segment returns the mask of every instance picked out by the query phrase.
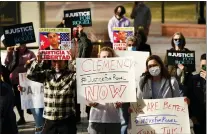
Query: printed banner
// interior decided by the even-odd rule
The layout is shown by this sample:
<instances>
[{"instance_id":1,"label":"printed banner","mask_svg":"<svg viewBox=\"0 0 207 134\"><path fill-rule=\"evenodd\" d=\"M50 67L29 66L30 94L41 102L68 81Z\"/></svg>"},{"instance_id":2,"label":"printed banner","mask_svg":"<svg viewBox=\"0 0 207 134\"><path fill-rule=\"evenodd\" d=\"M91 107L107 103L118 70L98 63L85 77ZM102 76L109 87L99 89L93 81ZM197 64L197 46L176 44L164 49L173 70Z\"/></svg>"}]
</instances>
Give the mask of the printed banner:
<instances>
[{"instance_id":1,"label":"printed banner","mask_svg":"<svg viewBox=\"0 0 207 134\"><path fill-rule=\"evenodd\" d=\"M181 64L185 65L188 69L189 70L193 71L192 72L196 70L195 67L195 51L186 52L182 52L178 51L167 50L167 57L168 65L176 65Z\"/></svg>"},{"instance_id":2,"label":"printed banner","mask_svg":"<svg viewBox=\"0 0 207 134\"><path fill-rule=\"evenodd\" d=\"M136 95L135 78L134 65L133 67L134 61L135 60L131 57L123 57L119 58L78 58L76 59L77 73L77 99L78 103L85 103L88 101L102 103L123 102L136 102Z\"/></svg>"},{"instance_id":3,"label":"printed banner","mask_svg":"<svg viewBox=\"0 0 207 134\"><path fill-rule=\"evenodd\" d=\"M134 27L113 27L113 49L116 50L126 50L126 41L127 37L135 35L134 34Z\"/></svg>"},{"instance_id":4,"label":"printed banner","mask_svg":"<svg viewBox=\"0 0 207 134\"><path fill-rule=\"evenodd\" d=\"M82 25L84 27L88 27L92 26L92 25L91 9L90 8L85 8L87 9L80 9L70 10L66 10L64 11L65 23L66 27L76 27L78 25Z\"/></svg>"},{"instance_id":5,"label":"printed banner","mask_svg":"<svg viewBox=\"0 0 207 134\"><path fill-rule=\"evenodd\" d=\"M29 23L20 24L8 26L4 26L3 29L5 37L5 44L8 48L8 46L13 46L20 43L20 44L24 44L36 42L36 40L34 30L33 23L31 22Z\"/></svg>"},{"instance_id":6,"label":"printed banner","mask_svg":"<svg viewBox=\"0 0 207 134\"><path fill-rule=\"evenodd\" d=\"M21 95L21 107L24 111L24 109L39 108L44 108L44 88L43 84L29 80L28 78L27 80L26 73L19 73L19 78L20 86L23 87L22 91L20 95Z\"/></svg>"},{"instance_id":7,"label":"printed banner","mask_svg":"<svg viewBox=\"0 0 207 134\"><path fill-rule=\"evenodd\" d=\"M139 86L140 76L143 75L141 74L145 72L146 68L146 61L149 56L149 52L133 51L121 51L115 50L116 54L120 57L124 57L131 56L134 58L135 62L133 63L136 63L132 65L134 65L135 73L136 87L139 88L138 84Z\"/></svg>"},{"instance_id":8,"label":"printed banner","mask_svg":"<svg viewBox=\"0 0 207 134\"><path fill-rule=\"evenodd\" d=\"M72 60L71 53L71 51L69 50L40 50L40 55L42 60Z\"/></svg>"},{"instance_id":9,"label":"printed banner","mask_svg":"<svg viewBox=\"0 0 207 134\"><path fill-rule=\"evenodd\" d=\"M43 59L52 60L58 59L59 60L67 60L72 58L70 58L71 56L71 29L69 28L41 28L39 29L40 39L40 44L39 48L41 51L42 57ZM55 50L55 49L59 49L60 50ZM49 52L46 52L47 51ZM57 58L58 57L60 58Z\"/></svg>"},{"instance_id":10,"label":"printed banner","mask_svg":"<svg viewBox=\"0 0 207 134\"><path fill-rule=\"evenodd\" d=\"M131 124L132 122L131 134L191 134L190 129L190 124L188 110L188 106L183 97L177 97L179 98L158 99L152 99L138 100L137 103L131 103L131 108L133 111L133 113L131 113Z\"/></svg>"}]
</instances>

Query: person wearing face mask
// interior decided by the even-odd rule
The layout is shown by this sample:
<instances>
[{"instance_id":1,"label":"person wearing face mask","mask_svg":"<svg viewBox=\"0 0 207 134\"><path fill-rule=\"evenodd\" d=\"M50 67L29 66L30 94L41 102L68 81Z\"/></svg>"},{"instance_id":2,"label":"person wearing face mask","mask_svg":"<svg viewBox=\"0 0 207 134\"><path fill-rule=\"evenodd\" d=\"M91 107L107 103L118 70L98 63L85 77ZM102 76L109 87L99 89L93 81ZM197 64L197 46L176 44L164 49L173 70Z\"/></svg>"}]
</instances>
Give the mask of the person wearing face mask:
<instances>
[{"instance_id":1,"label":"person wearing face mask","mask_svg":"<svg viewBox=\"0 0 207 134\"><path fill-rule=\"evenodd\" d=\"M51 61L52 68L48 69L46 69L42 68L45 61L42 61L39 53L36 60L32 62L31 66L30 67L27 72L27 78L33 81L39 82L44 84L44 104L45 104L44 108L43 117L45 118L45 122L44 127L42 133L45 134L58 134L56 133L63 134L75 134L77 133L76 122L76 107L75 109L76 103L76 78L76 73L70 69L70 66L68 61L60 60L55 60Z\"/></svg>"},{"instance_id":2,"label":"person wearing face mask","mask_svg":"<svg viewBox=\"0 0 207 134\"><path fill-rule=\"evenodd\" d=\"M190 100L189 113L194 125L194 128L195 134L205 134L206 132L206 53L205 53L201 55L200 62L200 72L199 74L195 74L192 78L191 77L188 83L188 92L187 96Z\"/></svg>"},{"instance_id":3,"label":"person wearing face mask","mask_svg":"<svg viewBox=\"0 0 207 134\"><path fill-rule=\"evenodd\" d=\"M167 98L180 97L181 95L179 91L179 86L177 81L175 77L171 77L164 65L164 64L159 56L155 55L151 55L146 61L146 72L141 76L139 84L139 87L137 91L137 98L140 99L158 99Z\"/></svg>"},{"instance_id":4,"label":"person wearing face mask","mask_svg":"<svg viewBox=\"0 0 207 134\"><path fill-rule=\"evenodd\" d=\"M140 78L139 85L139 87L137 91L137 98L140 99L158 99L167 98L182 97L182 95L180 91L178 82L175 77L172 77L169 73L164 64L159 56L155 55L150 55L146 61L146 70ZM189 104L189 100L186 98L183 100L188 104ZM193 125L191 122L193 121L189 120L190 126L191 128ZM194 134L193 130L191 130L191 134Z\"/></svg>"},{"instance_id":5,"label":"person wearing face mask","mask_svg":"<svg viewBox=\"0 0 207 134\"><path fill-rule=\"evenodd\" d=\"M135 47L136 38L134 36L130 36L128 37L127 38L126 42L127 46L127 50L130 51L136 51L136 45Z\"/></svg>"},{"instance_id":6,"label":"person wearing face mask","mask_svg":"<svg viewBox=\"0 0 207 134\"><path fill-rule=\"evenodd\" d=\"M23 111L21 108L21 104L20 93L18 90L19 80L19 73L24 73L27 71L25 67L24 66L28 60L35 58L35 54L26 47L26 44L20 44L15 46L7 47L7 55L5 59L5 64L6 66L9 70L11 72L10 75L11 82L14 90L15 96L15 105L19 114L20 118L18 122L17 123L18 125L22 125L25 124L24 112Z\"/></svg>"},{"instance_id":7,"label":"person wearing face mask","mask_svg":"<svg viewBox=\"0 0 207 134\"><path fill-rule=\"evenodd\" d=\"M131 19L134 19L134 26L135 30L136 28L141 26L144 27L144 31L146 36L148 36L149 30L151 23L151 12L150 8L145 5L143 1L136 1L134 4L133 8L132 9L131 16L130 14Z\"/></svg>"},{"instance_id":8,"label":"person wearing face mask","mask_svg":"<svg viewBox=\"0 0 207 134\"><path fill-rule=\"evenodd\" d=\"M114 10L114 14L116 14L109 20L108 25L108 32L109 38L112 44L113 44L113 27L129 27L130 25L130 20L124 16L126 12L125 8L122 6L121 5L117 6Z\"/></svg>"},{"instance_id":9,"label":"person wearing face mask","mask_svg":"<svg viewBox=\"0 0 207 134\"><path fill-rule=\"evenodd\" d=\"M81 25L77 25L77 27L74 27L73 30L72 48L72 54L74 51L75 55L74 54L73 58L79 57L77 58L89 58L91 55L93 47L93 45L90 39L89 40L86 34L83 30L84 29ZM78 55L77 53L77 49L76 49L78 46Z\"/></svg>"},{"instance_id":10,"label":"person wearing face mask","mask_svg":"<svg viewBox=\"0 0 207 134\"><path fill-rule=\"evenodd\" d=\"M185 97L187 90L187 85L189 77L193 76L192 75L192 72L196 70L191 70L185 66L181 64L176 65L172 66L174 65L168 65L167 58L167 53L164 60L164 63L166 67L167 67L169 72L171 76L174 76L177 80L179 84L181 94L182 93ZM182 33L180 32L176 32L173 36L171 42L171 46L173 47L169 50L178 51L184 52L188 52L191 51L187 48L185 48L186 42L184 37Z\"/></svg>"}]
</instances>

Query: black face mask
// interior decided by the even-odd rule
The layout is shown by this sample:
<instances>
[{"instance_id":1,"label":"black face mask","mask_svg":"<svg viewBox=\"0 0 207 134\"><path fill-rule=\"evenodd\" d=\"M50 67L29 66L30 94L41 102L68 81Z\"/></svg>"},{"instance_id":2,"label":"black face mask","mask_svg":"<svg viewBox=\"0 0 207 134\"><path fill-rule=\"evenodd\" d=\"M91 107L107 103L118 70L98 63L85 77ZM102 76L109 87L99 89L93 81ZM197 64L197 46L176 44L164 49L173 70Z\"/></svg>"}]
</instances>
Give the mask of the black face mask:
<instances>
[{"instance_id":1,"label":"black face mask","mask_svg":"<svg viewBox=\"0 0 207 134\"><path fill-rule=\"evenodd\" d=\"M123 14L119 12L117 12L116 15L117 16L119 17L115 17L119 20L123 18Z\"/></svg>"}]
</instances>

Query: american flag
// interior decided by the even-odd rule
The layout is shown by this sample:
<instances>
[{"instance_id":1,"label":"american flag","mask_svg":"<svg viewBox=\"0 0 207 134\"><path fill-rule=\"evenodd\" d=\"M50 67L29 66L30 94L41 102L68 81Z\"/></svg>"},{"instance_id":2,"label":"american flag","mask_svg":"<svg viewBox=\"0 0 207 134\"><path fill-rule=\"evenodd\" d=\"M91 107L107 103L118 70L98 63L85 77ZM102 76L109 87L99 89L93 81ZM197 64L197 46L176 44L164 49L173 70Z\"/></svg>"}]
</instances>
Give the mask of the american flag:
<instances>
[{"instance_id":1,"label":"american flag","mask_svg":"<svg viewBox=\"0 0 207 134\"><path fill-rule=\"evenodd\" d=\"M60 33L60 41L70 41L69 33Z\"/></svg>"},{"instance_id":2,"label":"american flag","mask_svg":"<svg viewBox=\"0 0 207 134\"><path fill-rule=\"evenodd\" d=\"M40 35L40 50L44 50L44 49L49 47L50 46L50 42L48 40L47 34L49 33L45 32L41 32ZM66 41L70 41L70 38L69 33L57 33L58 37L58 41L61 45L61 41L65 42Z\"/></svg>"}]
</instances>

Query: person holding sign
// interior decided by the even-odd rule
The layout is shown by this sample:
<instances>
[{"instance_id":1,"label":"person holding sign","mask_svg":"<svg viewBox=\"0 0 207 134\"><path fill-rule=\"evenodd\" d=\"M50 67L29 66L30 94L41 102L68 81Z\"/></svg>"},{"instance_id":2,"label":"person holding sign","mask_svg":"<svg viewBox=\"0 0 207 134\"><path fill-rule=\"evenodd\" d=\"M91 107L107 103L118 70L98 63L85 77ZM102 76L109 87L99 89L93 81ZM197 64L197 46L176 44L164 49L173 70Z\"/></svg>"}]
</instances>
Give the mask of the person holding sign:
<instances>
[{"instance_id":1,"label":"person holding sign","mask_svg":"<svg viewBox=\"0 0 207 134\"><path fill-rule=\"evenodd\" d=\"M171 76L174 76L177 80L179 84L180 89L180 93L181 91L184 96L185 94L185 93L187 89L186 90L186 86L188 82L189 81L187 81L192 74L192 70L191 70L186 66L182 64L170 65L168 65L167 57L167 53L165 57L164 63L168 68L168 70ZM178 32L176 32L173 36L171 42L171 46L173 47L169 50L181 52L190 52L190 50L186 48L185 49L185 45L186 43L185 38L182 33Z\"/></svg>"},{"instance_id":2,"label":"person holding sign","mask_svg":"<svg viewBox=\"0 0 207 134\"><path fill-rule=\"evenodd\" d=\"M89 134L120 134L121 132L121 128L119 110L121 103L112 103L100 104L92 102L89 102L89 106L91 106L89 122L88 131ZM108 47L104 47L100 50L99 57L102 58L106 58L115 57L116 55L113 49L112 49Z\"/></svg>"},{"instance_id":3,"label":"person holding sign","mask_svg":"<svg viewBox=\"0 0 207 134\"><path fill-rule=\"evenodd\" d=\"M109 20L108 25L108 32L111 43L113 44L114 41L113 36L113 27L129 27L130 25L130 20L124 16L126 12L125 8L122 6L118 6L114 9L114 13L115 15Z\"/></svg>"},{"instance_id":4,"label":"person holding sign","mask_svg":"<svg viewBox=\"0 0 207 134\"><path fill-rule=\"evenodd\" d=\"M45 104L43 117L44 117L46 121L45 125L43 129L43 134L58 134L56 133L65 134L76 134L77 129L76 126L76 121L75 112L76 114L75 105L75 101L76 94L75 96L76 84L76 73L73 71L69 70L70 65L67 65L68 61L64 60L55 60L51 61L52 68L50 69L46 69L42 68L45 62L41 60L41 55L37 55L37 60L33 62L27 72L27 78L33 81L44 83L44 104Z\"/></svg>"},{"instance_id":5,"label":"person holding sign","mask_svg":"<svg viewBox=\"0 0 207 134\"><path fill-rule=\"evenodd\" d=\"M146 72L144 73L143 74L140 79L139 86L137 93L137 98L140 99L156 99L167 98L180 97L181 95L179 92L179 86L177 81L175 77L171 77L164 65L164 64L159 56L155 55L152 55L147 59L146 64Z\"/></svg>"},{"instance_id":6,"label":"person holding sign","mask_svg":"<svg viewBox=\"0 0 207 134\"><path fill-rule=\"evenodd\" d=\"M20 118L18 122L17 123L18 125L22 125L25 124L24 112L23 111L21 108L21 104L20 93L18 90L17 86L19 85L19 73L25 73L27 70L24 66L28 60L35 58L35 54L26 47L26 44L20 44L18 47L17 45L15 46L7 47L7 55L5 59L5 64L8 68L11 73L10 72L10 77L13 87L15 95L15 101L18 112L20 116Z\"/></svg>"}]
</instances>

